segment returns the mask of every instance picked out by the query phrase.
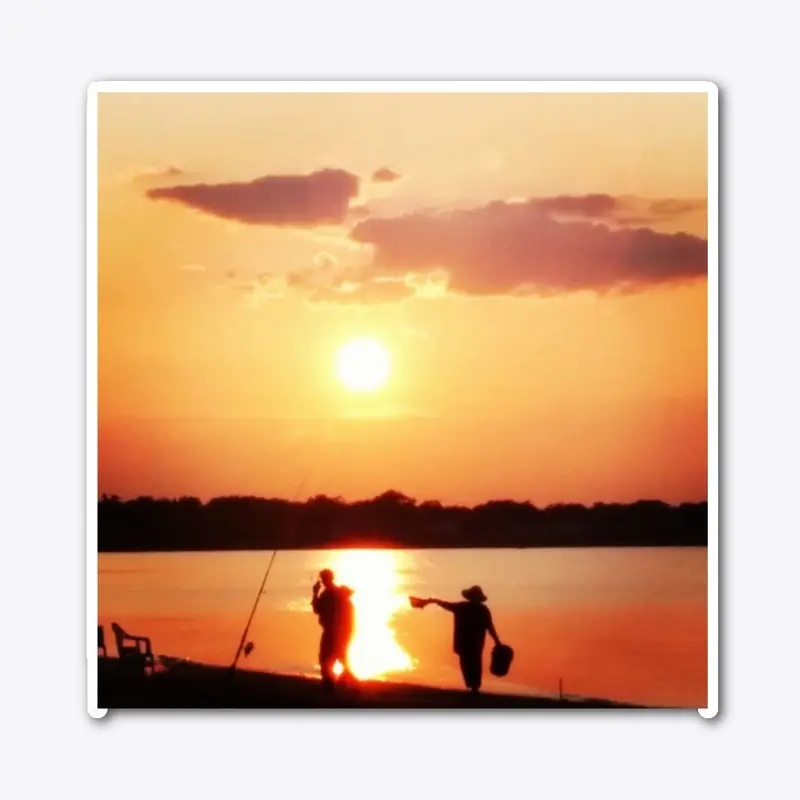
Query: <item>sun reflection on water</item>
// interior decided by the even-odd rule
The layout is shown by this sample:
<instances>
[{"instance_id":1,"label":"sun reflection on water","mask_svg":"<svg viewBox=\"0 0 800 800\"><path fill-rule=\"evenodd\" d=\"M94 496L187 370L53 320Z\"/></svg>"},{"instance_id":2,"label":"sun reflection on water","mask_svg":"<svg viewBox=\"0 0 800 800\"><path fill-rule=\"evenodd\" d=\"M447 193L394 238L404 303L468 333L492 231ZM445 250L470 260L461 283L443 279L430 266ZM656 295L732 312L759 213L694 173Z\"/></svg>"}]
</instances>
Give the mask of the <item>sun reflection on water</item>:
<instances>
[{"instance_id":1,"label":"sun reflection on water","mask_svg":"<svg viewBox=\"0 0 800 800\"><path fill-rule=\"evenodd\" d=\"M407 596L401 594L400 558L396 552L389 550L337 550L326 565L333 570L337 584L346 585L354 590L353 601L355 608L355 632L349 651L351 671L357 679L375 678L391 672L407 671L413 668L414 660L396 640L393 624L396 615L403 610L409 608ZM341 672L341 664L334 669L337 674Z\"/></svg>"}]
</instances>

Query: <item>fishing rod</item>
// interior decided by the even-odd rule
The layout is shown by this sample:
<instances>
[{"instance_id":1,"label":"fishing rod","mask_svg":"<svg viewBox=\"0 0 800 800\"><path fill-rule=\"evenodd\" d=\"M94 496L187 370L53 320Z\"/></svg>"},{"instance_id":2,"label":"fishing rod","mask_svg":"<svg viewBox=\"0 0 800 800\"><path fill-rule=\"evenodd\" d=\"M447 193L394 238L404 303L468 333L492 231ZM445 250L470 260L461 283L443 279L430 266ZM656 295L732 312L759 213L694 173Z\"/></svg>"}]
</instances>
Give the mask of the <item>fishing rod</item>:
<instances>
[{"instance_id":1,"label":"fishing rod","mask_svg":"<svg viewBox=\"0 0 800 800\"><path fill-rule=\"evenodd\" d=\"M232 675L235 671L241 654L244 649L250 627L272 567L278 552L278 548L275 548L273 552L264 575L258 592L238 646L236 654L230 669ZM293 502L297 500L309 476L309 471L307 471L304 476L296 492Z\"/></svg>"}]
</instances>

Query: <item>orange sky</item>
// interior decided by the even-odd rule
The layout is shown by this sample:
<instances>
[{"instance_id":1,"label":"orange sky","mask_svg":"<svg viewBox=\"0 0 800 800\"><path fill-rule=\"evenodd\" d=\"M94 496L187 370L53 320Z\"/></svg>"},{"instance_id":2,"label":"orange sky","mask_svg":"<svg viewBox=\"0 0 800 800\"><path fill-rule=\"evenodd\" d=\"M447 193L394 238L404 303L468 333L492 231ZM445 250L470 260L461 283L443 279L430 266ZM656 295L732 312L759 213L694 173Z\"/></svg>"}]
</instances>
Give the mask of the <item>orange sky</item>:
<instances>
[{"instance_id":1,"label":"orange sky","mask_svg":"<svg viewBox=\"0 0 800 800\"><path fill-rule=\"evenodd\" d=\"M707 97L702 94L397 95L131 94L100 94L99 119L99 491L123 496L249 494L292 497L308 471L304 495L323 493L357 499L395 488L418 498L470 503L503 497L538 503L706 499L707 447ZM393 361L390 382L374 396L352 395L335 379L334 358L341 344L363 334L384 343ZM390 180L371 180L380 168Z\"/></svg>"}]
</instances>

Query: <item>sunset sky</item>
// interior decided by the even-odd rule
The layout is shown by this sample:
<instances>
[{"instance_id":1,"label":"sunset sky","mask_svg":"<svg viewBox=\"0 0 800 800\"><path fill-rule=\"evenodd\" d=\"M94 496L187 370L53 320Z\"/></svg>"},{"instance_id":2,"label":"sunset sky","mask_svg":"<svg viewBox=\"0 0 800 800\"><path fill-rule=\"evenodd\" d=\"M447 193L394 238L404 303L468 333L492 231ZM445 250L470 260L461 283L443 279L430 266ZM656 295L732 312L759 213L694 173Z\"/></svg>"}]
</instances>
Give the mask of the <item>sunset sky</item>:
<instances>
[{"instance_id":1,"label":"sunset sky","mask_svg":"<svg viewBox=\"0 0 800 800\"><path fill-rule=\"evenodd\" d=\"M707 499L707 96L703 94L100 94L98 99L99 491L126 497L241 494L293 497L307 475L302 495L327 494L354 500L394 489L419 498L472 504L503 497L537 503ZM346 342L362 335L381 342L392 360L388 383L374 393L354 394L336 378L336 355Z\"/></svg>"}]
</instances>

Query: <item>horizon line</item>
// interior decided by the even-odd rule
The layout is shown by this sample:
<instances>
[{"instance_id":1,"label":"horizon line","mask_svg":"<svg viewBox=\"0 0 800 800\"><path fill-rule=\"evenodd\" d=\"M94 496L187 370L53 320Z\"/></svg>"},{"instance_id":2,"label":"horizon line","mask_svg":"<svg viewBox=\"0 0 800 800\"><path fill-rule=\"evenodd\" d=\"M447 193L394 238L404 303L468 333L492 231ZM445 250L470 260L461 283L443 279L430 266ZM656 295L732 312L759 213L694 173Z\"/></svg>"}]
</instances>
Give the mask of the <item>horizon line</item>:
<instances>
[{"instance_id":1,"label":"horizon line","mask_svg":"<svg viewBox=\"0 0 800 800\"><path fill-rule=\"evenodd\" d=\"M327 494L323 492L295 498L275 495L260 495L249 493L227 493L204 496L189 494L164 495L144 494L125 496L110 492L99 492L97 499L97 503L114 499L121 502L131 502L141 499L149 499L157 501L176 501L184 499L198 500L203 506L215 500L226 499L275 501L303 505L316 498L323 498L349 505L374 501L388 494L396 494L413 501L416 506L428 503L438 503L444 508L474 508L494 503L510 503L544 509L560 506L578 506L590 509L599 505L631 506L642 503L657 503L674 508L686 505L708 505L708 498L672 502L653 497L641 497L635 500L626 501L618 500L599 500L585 502L562 500L539 505L531 499L519 500L508 497L494 497L472 503L448 502L434 498L419 498L398 490L390 489L369 497L347 499L339 495Z\"/></svg>"}]
</instances>

